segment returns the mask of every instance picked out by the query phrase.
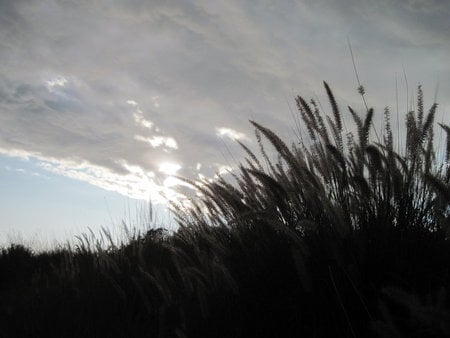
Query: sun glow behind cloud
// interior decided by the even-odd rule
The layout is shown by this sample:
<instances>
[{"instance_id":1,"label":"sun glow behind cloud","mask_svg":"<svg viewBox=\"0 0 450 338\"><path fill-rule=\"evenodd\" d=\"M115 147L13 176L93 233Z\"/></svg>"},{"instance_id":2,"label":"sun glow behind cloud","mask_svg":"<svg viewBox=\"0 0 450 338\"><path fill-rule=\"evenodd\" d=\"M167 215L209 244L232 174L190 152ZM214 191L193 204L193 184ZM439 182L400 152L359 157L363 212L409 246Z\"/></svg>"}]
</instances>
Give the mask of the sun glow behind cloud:
<instances>
[{"instance_id":1,"label":"sun glow behind cloud","mask_svg":"<svg viewBox=\"0 0 450 338\"><path fill-rule=\"evenodd\" d=\"M181 168L181 166L179 164L167 162L166 162L159 164L159 171L168 175L175 175Z\"/></svg>"},{"instance_id":2,"label":"sun glow behind cloud","mask_svg":"<svg viewBox=\"0 0 450 338\"><path fill-rule=\"evenodd\" d=\"M158 184L154 172L146 171L138 166L128 164L126 161L118 161L121 166L126 170L127 174L119 174L114 172L109 169L91 164L87 162L80 162L73 160L64 160L53 158L49 158L36 154L21 151L0 149L0 153L7 156L20 157L25 160L33 159L37 161L39 167L49 172L85 182L106 190L116 192L122 195L135 199L149 201L156 204L167 204L168 201L183 204L186 197L176 191L176 187L183 184L182 182L169 176L176 173L182 166L172 163L162 163L159 170L167 176L162 184Z\"/></svg>"}]
</instances>

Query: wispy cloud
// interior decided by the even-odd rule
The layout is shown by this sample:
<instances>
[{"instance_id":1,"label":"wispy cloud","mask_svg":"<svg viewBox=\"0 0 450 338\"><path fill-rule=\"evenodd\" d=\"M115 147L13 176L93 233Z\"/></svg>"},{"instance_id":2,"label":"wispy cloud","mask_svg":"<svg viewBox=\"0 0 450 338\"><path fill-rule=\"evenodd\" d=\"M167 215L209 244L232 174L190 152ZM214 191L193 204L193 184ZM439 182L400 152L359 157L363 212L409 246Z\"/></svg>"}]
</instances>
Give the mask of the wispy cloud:
<instances>
[{"instance_id":1,"label":"wispy cloud","mask_svg":"<svg viewBox=\"0 0 450 338\"><path fill-rule=\"evenodd\" d=\"M174 138L170 137L155 136L151 137L146 137L139 135L135 135L134 139L140 141L148 143L154 148L162 146L168 147L166 148L178 149L178 147L177 143Z\"/></svg>"},{"instance_id":2,"label":"wispy cloud","mask_svg":"<svg viewBox=\"0 0 450 338\"><path fill-rule=\"evenodd\" d=\"M139 107L138 103L136 101L132 100L127 100L126 102L135 108L133 115L135 121L138 125L143 127L145 128L152 129L153 125L154 124L150 121L144 118L144 116L143 112Z\"/></svg>"}]
</instances>

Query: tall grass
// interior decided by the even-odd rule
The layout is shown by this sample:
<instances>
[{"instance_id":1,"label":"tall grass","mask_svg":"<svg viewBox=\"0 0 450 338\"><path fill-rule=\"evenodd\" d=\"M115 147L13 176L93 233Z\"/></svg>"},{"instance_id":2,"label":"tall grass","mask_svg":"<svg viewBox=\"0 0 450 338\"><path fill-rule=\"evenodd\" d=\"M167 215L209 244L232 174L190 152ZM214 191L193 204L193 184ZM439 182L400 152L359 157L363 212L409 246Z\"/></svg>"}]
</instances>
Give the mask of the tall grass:
<instances>
[{"instance_id":1,"label":"tall grass","mask_svg":"<svg viewBox=\"0 0 450 338\"><path fill-rule=\"evenodd\" d=\"M2 251L0 258L1 284L0 326L4 337L26 336L209 337L311 336L354 337L368 336L389 337L437 337L450 335L450 305L446 295L450 281L449 208L450 197L449 180L450 127L440 126L447 133L446 157L436 159L433 128L437 104L426 111L420 86L417 97L417 110L407 113L405 149L395 149L389 109L384 110L385 126L375 143L369 138L375 111L369 108L360 115L348 106L348 114L355 124L354 132L344 133L344 116L329 86L323 83L331 106L329 115L320 110L317 102L298 96L296 101L299 114L307 131L309 143L288 145L273 131L253 121L261 155L256 154L243 144L247 157L230 180L220 177L214 182L190 182L202 194L189 210L175 210L180 229L171 235L160 228L131 235L127 243L97 246L91 237L80 238L78 246L35 255L26 248L14 245ZM267 141L276 152L278 160L270 160L266 147Z\"/></svg>"}]
</instances>

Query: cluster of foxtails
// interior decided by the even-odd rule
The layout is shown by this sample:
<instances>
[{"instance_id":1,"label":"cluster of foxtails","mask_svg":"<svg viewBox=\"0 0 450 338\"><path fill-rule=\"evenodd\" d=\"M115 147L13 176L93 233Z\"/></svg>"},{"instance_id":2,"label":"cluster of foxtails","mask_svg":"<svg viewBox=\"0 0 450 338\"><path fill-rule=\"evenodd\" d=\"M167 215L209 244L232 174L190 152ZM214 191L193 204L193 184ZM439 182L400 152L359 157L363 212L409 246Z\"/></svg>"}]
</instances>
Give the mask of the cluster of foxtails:
<instances>
[{"instance_id":1,"label":"cluster of foxtails","mask_svg":"<svg viewBox=\"0 0 450 338\"><path fill-rule=\"evenodd\" d=\"M0 308L4 336L41 334L46 336L195 337L287 337L301 335L323 337L438 337L450 334L450 305L446 295L450 281L449 207L450 199L449 179L450 127L440 124L447 135L447 143L442 158L436 158L433 129L437 104L425 112L422 89L418 90L416 110L406 114L405 148L399 151L399 134L395 145L389 110L385 108L383 133L372 143L369 138L374 112L367 108L363 117L348 107L356 127L356 133L344 132L343 116L328 85L324 83L332 113L325 117L314 100L308 101L299 96L296 101L300 116L309 135L310 144L298 143L289 147L272 131L253 121L261 154L260 160L246 145L241 144L248 156L229 182L223 176L212 182L190 182L201 194L190 209L176 212L180 229L171 235L159 229L131 237L129 243L94 249L85 241L73 250L66 249L33 255L25 249L12 246L0 256L0 270L12 265L25 283L14 284L15 276L5 280L2 289L11 293ZM272 161L263 144L268 141L279 158ZM27 268L21 268L17 260L30 262Z\"/></svg>"}]
</instances>

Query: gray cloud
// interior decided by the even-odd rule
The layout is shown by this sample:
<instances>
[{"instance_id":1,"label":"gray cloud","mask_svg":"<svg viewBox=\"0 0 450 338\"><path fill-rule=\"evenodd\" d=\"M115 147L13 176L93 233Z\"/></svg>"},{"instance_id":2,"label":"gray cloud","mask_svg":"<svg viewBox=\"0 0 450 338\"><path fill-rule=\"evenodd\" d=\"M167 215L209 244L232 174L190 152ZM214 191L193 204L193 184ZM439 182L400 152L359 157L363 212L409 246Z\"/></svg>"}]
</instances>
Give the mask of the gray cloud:
<instances>
[{"instance_id":1,"label":"gray cloud","mask_svg":"<svg viewBox=\"0 0 450 338\"><path fill-rule=\"evenodd\" d=\"M164 179L157 169L162 162L179 163L182 167L179 173L190 176L196 174L196 163L203 163L202 171L211 174L219 167L233 161L224 141L238 159L240 153L232 143L217 136L216 128L227 128L253 137L248 119L254 119L291 138L293 122L287 104L299 92L322 96L321 82L324 78L334 87L338 97L345 104L360 106L346 37L351 39L360 73L369 95L369 102L380 107L395 104L395 73L400 78L404 66L410 78L410 91L420 80L430 92L439 81L443 110L449 108L450 66L447 59L450 52L450 5L445 1L399 1L387 0L382 2L347 0L333 1L287 1L283 3L234 1L220 3L207 1L178 2L174 1L44 1L0 1L0 149L23 150L44 159L60 160L66 163L86 163L121 176L131 173L124 163L155 174L155 181ZM155 146L141 140L155 137L170 138L176 141L177 149L165 145ZM135 113L140 108L140 119L153 123L151 129L136 120Z\"/></svg>"}]
</instances>

